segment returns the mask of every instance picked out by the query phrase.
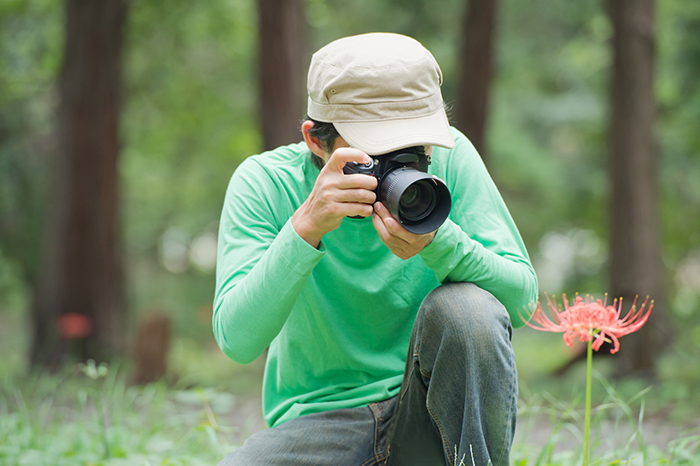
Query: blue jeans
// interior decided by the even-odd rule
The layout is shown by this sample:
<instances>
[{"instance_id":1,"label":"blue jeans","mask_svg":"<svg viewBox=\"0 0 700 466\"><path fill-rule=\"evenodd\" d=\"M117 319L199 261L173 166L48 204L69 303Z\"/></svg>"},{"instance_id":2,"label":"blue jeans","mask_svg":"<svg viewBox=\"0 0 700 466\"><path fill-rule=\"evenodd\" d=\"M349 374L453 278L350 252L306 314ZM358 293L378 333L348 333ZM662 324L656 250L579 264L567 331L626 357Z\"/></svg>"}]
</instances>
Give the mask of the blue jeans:
<instances>
[{"instance_id":1,"label":"blue jeans","mask_svg":"<svg viewBox=\"0 0 700 466\"><path fill-rule=\"evenodd\" d=\"M505 466L509 464L509 454L515 428L518 390L515 360L510 340L512 331L509 317L504 307L489 293L470 283L450 283L438 287L424 299L415 321L400 395L366 407L336 410L302 416L254 434L241 447L225 457L219 466L273 465L278 466L344 465L353 466L387 465L396 466L419 465L459 465L463 457L465 466L472 466L472 454L475 466Z\"/></svg>"}]
</instances>

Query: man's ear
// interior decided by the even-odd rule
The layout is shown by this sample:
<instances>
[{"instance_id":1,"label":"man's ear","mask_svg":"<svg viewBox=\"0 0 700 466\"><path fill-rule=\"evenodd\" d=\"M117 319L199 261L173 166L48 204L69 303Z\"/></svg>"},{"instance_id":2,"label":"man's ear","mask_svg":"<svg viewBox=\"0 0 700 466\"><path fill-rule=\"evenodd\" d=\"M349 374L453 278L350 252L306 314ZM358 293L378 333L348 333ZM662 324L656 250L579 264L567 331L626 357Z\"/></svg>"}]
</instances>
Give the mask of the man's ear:
<instances>
[{"instance_id":1,"label":"man's ear","mask_svg":"<svg viewBox=\"0 0 700 466\"><path fill-rule=\"evenodd\" d=\"M305 120L302 124L301 128L304 140L311 152L323 160L326 153L321 143L320 139L312 136L309 131L313 128L314 122L309 120Z\"/></svg>"}]
</instances>

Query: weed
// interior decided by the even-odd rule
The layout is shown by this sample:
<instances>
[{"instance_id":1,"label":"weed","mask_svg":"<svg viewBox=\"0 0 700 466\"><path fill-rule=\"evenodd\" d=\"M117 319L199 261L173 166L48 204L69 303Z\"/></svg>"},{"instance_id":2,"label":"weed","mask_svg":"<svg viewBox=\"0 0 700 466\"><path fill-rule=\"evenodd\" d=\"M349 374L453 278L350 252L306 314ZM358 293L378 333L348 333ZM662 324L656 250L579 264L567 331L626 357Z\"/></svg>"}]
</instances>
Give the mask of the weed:
<instances>
[{"instance_id":1,"label":"weed","mask_svg":"<svg viewBox=\"0 0 700 466\"><path fill-rule=\"evenodd\" d=\"M21 378L6 377L0 384L0 465L40 465L49 464L57 466L84 464L107 466L116 465L191 465L215 464L235 447L226 442L227 427L218 422L216 410L223 404L215 401L217 394L202 390L174 391L161 384L150 384L144 387L127 387L117 369L88 363L79 370L54 376L42 374ZM192 395L190 401L181 400L188 395Z\"/></svg>"},{"instance_id":2,"label":"weed","mask_svg":"<svg viewBox=\"0 0 700 466\"><path fill-rule=\"evenodd\" d=\"M156 383L141 387L127 385L118 365L107 367L88 363L77 370L68 370L56 375L39 374L0 377L0 465L88 465L99 466L136 465L209 465L218 463L225 455L236 448L231 439L244 433L245 425L233 426L224 414L229 414L238 401L232 395L212 389L199 388L179 389ZM653 388L645 388L632 395L624 395L598 375L606 396L591 414L593 465L645 465L700 466L700 426L682 429L678 426L670 433L658 418L648 418L645 397L655 394ZM516 466L567 466L580 464L582 459L583 414L581 397L574 394L572 402L565 402L544 390L520 400L517 436L511 454L511 465ZM455 451L455 466L478 466L470 453Z\"/></svg>"}]
</instances>

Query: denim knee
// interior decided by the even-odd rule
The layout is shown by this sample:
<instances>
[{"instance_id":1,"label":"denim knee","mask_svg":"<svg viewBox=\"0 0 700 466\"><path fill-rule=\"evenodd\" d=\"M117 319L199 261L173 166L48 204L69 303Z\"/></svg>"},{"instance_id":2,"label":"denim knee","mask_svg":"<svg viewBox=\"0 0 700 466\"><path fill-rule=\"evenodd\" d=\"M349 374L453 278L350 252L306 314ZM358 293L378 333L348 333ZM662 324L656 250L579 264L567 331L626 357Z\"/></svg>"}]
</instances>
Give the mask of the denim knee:
<instances>
[{"instance_id":1,"label":"denim knee","mask_svg":"<svg viewBox=\"0 0 700 466\"><path fill-rule=\"evenodd\" d=\"M473 348L487 350L489 346L501 344L504 338L510 340L512 333L510 319L503 305L491 294L472 283L447 283L436 288L425 298L418 313L417 322L421 335L420 339L424 346L430 340L440 345L459 345L454 350Z\"/></svg>"},{"instance_id":2,"label":"denim knee","mask_svg":"<svg viewBox=\"0 0 700 466\"><path fill-rule=\"evenodd\" d=\"M513 433L517 408L517 372L511 341L511 323L506 309L493 295L471 283L448 283L435 288L423 301L414 326L412 368L417 382L410 386L424 389L427 411L440 436L447 464L454 464L456 459L453 455L456 444L460 452L473 452L480 460L478 464L491 464L506 465Z\"/></svg>"}]
</instances>

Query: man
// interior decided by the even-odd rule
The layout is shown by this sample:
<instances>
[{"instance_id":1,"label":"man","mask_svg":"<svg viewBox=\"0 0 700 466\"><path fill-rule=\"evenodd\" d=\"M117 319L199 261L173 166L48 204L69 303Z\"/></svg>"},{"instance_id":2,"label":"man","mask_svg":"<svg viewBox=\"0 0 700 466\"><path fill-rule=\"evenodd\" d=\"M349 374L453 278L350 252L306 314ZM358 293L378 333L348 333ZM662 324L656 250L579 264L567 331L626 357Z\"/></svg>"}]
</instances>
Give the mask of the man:
<instances>
[{"instance_id":1,"label":"man","mask_svg":"<svg viewBox=\"0 0 700 466\"><path fill-rule=\"evenodd\" d=\"M507 465L516 418L517 376L510 339L512 326L522 326L517 312L536 298L537 283L522 240L499 194L472 145L461 133L449 127L440 91L442 76L434 57L414 39L394 34L369 34L339 39L314 54L308 75L308 118L302 123L303 142L248 158L234 173L227 192L220 226L216 292L213 325L218 345L232 360L245 364L254 360L269 346L263 388L263 411L270 428L259 432L222 461L222 465L293 465L454 464L466 456L466 463ZM444 181L452 195L449 218L435 231L420 235L407 231L375 196L377 178L363 174L343 174L347 162L368 163L370 156L421 144L432 155L429 173Z\"/></svg>"}]
</instances>

